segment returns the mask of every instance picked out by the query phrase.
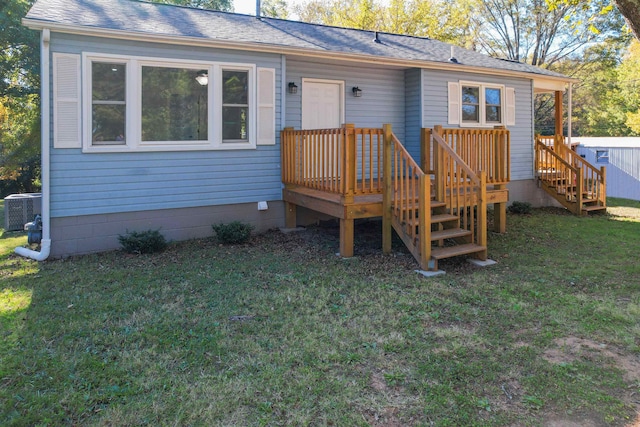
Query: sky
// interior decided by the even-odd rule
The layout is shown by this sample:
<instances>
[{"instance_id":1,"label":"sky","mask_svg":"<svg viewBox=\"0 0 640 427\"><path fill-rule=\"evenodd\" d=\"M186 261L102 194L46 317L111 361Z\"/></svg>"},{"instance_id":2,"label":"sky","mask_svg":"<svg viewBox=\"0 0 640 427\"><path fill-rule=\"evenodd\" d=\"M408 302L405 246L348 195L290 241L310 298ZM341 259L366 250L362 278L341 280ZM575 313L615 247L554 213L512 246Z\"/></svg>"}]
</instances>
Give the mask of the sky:
<instances>
[{"instance_id":1,"label":"sky","mask_svg":"<svg viewBox=\"0 0 640 427\"><path fill-rule=\"evenodd\" d=\"M255 14L256 8L256 0L233 0L234 10L237 13L247 14L251 14L251 15ZM295 4L304 3L306 0L287 0L287 5L290 7Z\"/></svg>"}]
</instances>

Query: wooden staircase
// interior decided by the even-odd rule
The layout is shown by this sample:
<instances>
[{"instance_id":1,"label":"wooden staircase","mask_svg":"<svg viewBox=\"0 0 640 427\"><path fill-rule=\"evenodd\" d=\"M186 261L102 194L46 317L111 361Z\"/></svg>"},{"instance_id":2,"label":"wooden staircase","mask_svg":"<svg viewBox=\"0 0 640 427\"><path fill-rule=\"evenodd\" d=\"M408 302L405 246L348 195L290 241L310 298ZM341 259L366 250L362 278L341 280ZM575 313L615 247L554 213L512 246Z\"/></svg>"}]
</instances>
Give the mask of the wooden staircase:
<instances>
[{"instance_id":1,"label":"wooden staircase","mask_svg":"<svg viewBox=\"0 0 640 427\"><path fill-rule=\"evenodd\" d=\"M604 167L597 169L565 144L562 136L548 137L536 136L535 149L536 173L538 181L543 189L568 210L577 215L587 215L591 213L601 213L606 211L606 171Z\"/></svg>"},{"instance_id":2,"label":"wooden staircase","mask_svg":"<svg viewBox=\"0 0 640 427\"><path fill-rule=\"evenodd\" d=\"M471 170L437 132L433 134L433 152L435 168L432 174L423 171L393 134L385 135L385 147L383 171L385 190L383 194L383 251L391 252L391 228L396 231L424 270L438 270L438 260L464 255L470 255L481 260L487 260L486 187L486 175L482 172L478 175ZM391 131L385 128L385 133Z\"/></svg>"}]
</instances>

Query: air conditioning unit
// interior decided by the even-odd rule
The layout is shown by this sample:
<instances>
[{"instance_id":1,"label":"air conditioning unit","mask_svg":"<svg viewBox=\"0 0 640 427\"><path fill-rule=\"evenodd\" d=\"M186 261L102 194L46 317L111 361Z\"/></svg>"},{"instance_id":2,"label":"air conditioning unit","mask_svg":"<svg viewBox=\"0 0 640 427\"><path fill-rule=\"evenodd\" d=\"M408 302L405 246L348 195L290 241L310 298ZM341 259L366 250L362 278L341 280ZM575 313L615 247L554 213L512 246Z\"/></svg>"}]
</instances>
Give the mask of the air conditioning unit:
<instances>
[{"instance_id":1,"label":"air conditioning unit","mask_svg":"<svg viewBox=\"0 0 640 427\"><path fill-rule=\"evenodd\" d=\"M33 220L36 214L41 214L41 193L27 193L25 194L16 194L10 195L4 198L4 206L5 220L4 227L5 231L12 231L23 230L25 224Z\"/></svg>"}]
</instances>

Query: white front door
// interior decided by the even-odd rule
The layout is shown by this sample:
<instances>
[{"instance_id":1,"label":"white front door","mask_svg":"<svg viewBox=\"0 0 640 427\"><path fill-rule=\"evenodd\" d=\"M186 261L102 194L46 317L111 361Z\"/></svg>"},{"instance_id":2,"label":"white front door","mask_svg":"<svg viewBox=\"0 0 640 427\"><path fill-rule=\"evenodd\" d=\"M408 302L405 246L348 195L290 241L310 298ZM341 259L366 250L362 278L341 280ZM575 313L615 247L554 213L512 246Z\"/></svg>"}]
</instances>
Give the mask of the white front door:
<instances>
[{"instance_id":1,"label":"white front door","mask_svg":"<svg viewBox=\"0 0 640 427\"><path fill-rule=\"evenodd\" d=\"M340 81L302 79L302 129L324 129L337 128L341 127L344 122L344 82Z\"/></svg>"}]
</instances>

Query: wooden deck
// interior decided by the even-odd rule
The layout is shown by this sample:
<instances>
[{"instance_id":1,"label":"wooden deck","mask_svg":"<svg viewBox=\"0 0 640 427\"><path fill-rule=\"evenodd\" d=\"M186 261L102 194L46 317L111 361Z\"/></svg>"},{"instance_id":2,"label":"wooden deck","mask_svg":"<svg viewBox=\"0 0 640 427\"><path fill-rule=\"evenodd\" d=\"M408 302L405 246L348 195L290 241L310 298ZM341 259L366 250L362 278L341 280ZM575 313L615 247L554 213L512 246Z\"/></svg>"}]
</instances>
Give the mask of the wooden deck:
<instances>
[{"instance_id":1,"label":"wooden deck","mask_svg":"<svg viewBox=\"0 0 640 427\"><path fill-rule=\"evenodd\" d=\"M379 128L355 128L352 124L336 129L298 130L287 128L281 132L283 199L286 204L286 227L296 227L298 206L337 218L340 223L340 254L345 257L353 256L354 224L355 219L382 217L383 253L391 252L392 228L396 231L423 269L436 270L438 259L467 254L486 260L486 210L489 203L494 205L496 231L505 233L510 163L510 133L504 129L487 130L445 129L439 126L421 131L421 155L419 165L392 132L390 124Z\"/></svg>"},{"instance_id":2,"label":"wooden deck","mask_svg":"<svg viewBox=\"0 0 640 427\"><path fill-rule=\"evenodd\" d=\"M296 225L296 206L302 207L337 218L340 222L340 255L346 257L353 256L354 248L353 244L354 238L354 219L383 217L383 193L356 195L348 200L342 195L300 186L287 186L283 191L283 199L286 203L286 226L293 229ZM502 186L487 189L487 203L495 204L508 202L508 190ZM494 232L505 233L506 221L501 218L501 213L499 209L494 209Z\"/></svg>"}]
</instances>

